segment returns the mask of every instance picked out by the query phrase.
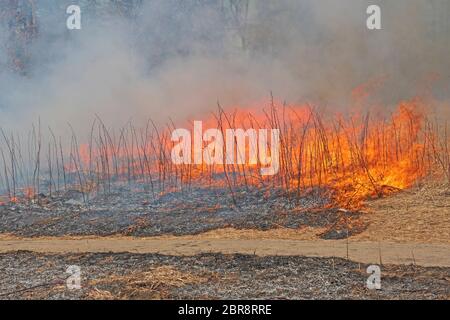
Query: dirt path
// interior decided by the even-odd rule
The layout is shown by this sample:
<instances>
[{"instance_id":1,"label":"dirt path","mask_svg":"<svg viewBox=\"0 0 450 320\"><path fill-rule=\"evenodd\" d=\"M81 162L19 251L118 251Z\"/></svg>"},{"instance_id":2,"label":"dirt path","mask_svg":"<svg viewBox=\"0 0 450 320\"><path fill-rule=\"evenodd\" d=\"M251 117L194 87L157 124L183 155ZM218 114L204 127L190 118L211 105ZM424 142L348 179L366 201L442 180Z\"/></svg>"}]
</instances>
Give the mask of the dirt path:
<instances>
[{"instance_id":1,"label":"dirt path","mask_svg":"<svg viewBox=\"0 0 450 320\"><path fill-rule=\"evenodd\" d=\"M322 257L347 257L347 242L343 240L294 240L272 239L197 239L177 237L140 238L120 237L106 238L40 238L12 239L4 238L0 239L0 253L23 250L46 253L124 252L139 253L157 253L169 255L193 255L205 252L255 254L261 256L278 255ZM423 266L437 266L450 267L450 244L442 244L371 242L350 242L348 244L348 256L351 260L363 263L380 263L380 257L383 264L415 264Z\"/></svg>"}]
</instances>

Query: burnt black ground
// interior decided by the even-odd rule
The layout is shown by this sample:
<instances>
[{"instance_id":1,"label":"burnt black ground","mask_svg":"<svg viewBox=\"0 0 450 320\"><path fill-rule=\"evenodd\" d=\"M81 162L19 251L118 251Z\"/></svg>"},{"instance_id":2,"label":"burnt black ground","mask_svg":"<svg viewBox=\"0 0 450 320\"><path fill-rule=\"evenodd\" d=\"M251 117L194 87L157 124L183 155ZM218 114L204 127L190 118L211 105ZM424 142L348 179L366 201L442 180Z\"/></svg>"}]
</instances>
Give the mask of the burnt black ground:
<instances>
[{"instance_id":1,"label":"burnt black ground","mask_svg":"<svg viewBox=\"0 0 450 320\"><path fill-rule=\"evenodd\" d=\"M95 298L134 299L328 299L450 299L450 268L381 265L381 290L370 290L366 288L367 266L338 258L279 257L276 256L262 257L250 255L240 255L206 254L184 257L149 254L109 254L105 253L52 255L27 252L15 252L0 255L0 299L91 299ZM68 265L78 265L81 269L81 290L69 291L62 280L69 276L65 272ZM165 267L176 271L178 275L165 281L153 276L147 277L141 275L159 267ZM179 284L175 278L180 278Z\"/></svg>"},{"instance_id":2,"label":"burnt black ground","mask_svg":"<svg viewBox=\"0 0 450 320\"><path fill-rule=\"evenodd\" d=\"M104 236L118 234L137 236L153 236L167 234L178 235L197 234L214 229L232 227L239 229L257 229L264 230L281 227L294 229L304 226L329 228L321 237L328 239L337 239L361 232L366 228L360 221L361 214L357 212L343 212L337 209L318 209L328 204L327 197L314 191L294 201L280 192L265 192L263 188L251 189L240 188L234 191L237 205L234 205L231 195L226 187L194 187L181 191L171 191L155 196L148 190L139 185L116 187L108 194L91 195L85 202L80 192L70 191L50 196L41 196L39 203L28 201L0 206L0 233L11 233L21 236L31 237L40 236L89 235Z\"/></svg>"}]
</instances>

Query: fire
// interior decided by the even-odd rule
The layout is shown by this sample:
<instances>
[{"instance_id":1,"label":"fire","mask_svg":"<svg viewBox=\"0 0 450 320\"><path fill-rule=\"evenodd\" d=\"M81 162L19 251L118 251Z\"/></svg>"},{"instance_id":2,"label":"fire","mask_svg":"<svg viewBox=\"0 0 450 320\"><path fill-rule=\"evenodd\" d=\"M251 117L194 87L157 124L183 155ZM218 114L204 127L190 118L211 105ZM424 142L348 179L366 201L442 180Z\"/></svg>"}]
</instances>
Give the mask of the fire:
<instances>
[{"instance_id":1,"label":"fire","mask_svg":"<svg viewBox=\"0 0 450 320\"><path fill-rule=\"evenodd\" d=\"M176 143L171 138L177 126L171 123L162 128L149 121L145 128L135 128L131 123L120 130L119 134L109 129L98 119L93 125L88 143L78 145L77 138L73 136L70 150L63 156L63 148L55 143L49 144L46 170L35 167L34 173L48 171L47 187L50 193L68 185L76 186L84 193L104 190L108 192L115 181L139 181L147 185L154 195L197 183L207 186L224 186L233 195L239 188L260 187L266 191L281 190L290 198L299 198L311 191L318 192L332 200L332 205L350 209L361 207L365 199L384 196L412 186L423 178L439 169L450 179L450 167L449 138L446 133L440 134L441 127L429 121L423 112L427 108L419 98L400 103L392 113L382 116L365 112L344 115L337 113L323 113L309 105L289 105L271 102L264 108L218 108L217 112L202 120L204 130L211 129L224 138L230 132L258 132L262 130L276 130L278 143L275 151L272 143L267 145L271 157L277 152L277 169L274 175L261 175L264 164L256 155L260 151L250 136L226 142L236 146L225 145L235 154L227 154L223 143L218 145L225 150L218 150L207 140L192 141L192 148L186 148L196 160L200 155L194 153L196 142L213 155L219 153L225 157L216 157L217 161L172 162L171 155ZM4 172L11 200L17 201L16 182L9 174L19 171L15 168ZM33 186L23 190L22 194L27 198L33 198L41 186L39 175L33 175ZM194 133L196 121L186 123L186 127ZM245 160L235 162L223 160L232 157Z\"/></svg>"},{"instance_id":2,"label":"fire","mask_svg":"<svg viewBox=\"0 0 450 320\"><path fill-rule=\"evenodd\" d=\"M262 163L246 163L234 164L222 163L172 164L170 158L170 153L174 146L170 139L171 129L157 131L156 126L151 134L140 134L140 140L135 132L128 142L124 136L115 144L109 141L99 148L86 145L82 145L79 152L81 159L80 166L84 168L94 167L101 172L99 176L114 175L124 178L137 177L144 181L157 178L159 182L174 180L180 184L203 183L227 185L231 191L238 186L270 186L283 189L288 193L300 196L306 191L315 189L324 190L332 195L335 204L348 208L359 207L364 199L371 197L379 197L409 187L426 175L431 164L427 163L426 154L429 150L423 129L425 120L421 110L422 105L419 99L400 103L396 111L387 119L372 117L368 114L345 116L336 114L324 116L310 106L291 106L271 104L268 110L261 112L235 108L226 111L220 108L218 113L204 120L208 127L224 132L228 128L259 129L280 129L280 172L274 176L264 176L259 173ZM247 139L245 149L245 156L249 156L251 147Z\"/></svg>"}]
</instances>

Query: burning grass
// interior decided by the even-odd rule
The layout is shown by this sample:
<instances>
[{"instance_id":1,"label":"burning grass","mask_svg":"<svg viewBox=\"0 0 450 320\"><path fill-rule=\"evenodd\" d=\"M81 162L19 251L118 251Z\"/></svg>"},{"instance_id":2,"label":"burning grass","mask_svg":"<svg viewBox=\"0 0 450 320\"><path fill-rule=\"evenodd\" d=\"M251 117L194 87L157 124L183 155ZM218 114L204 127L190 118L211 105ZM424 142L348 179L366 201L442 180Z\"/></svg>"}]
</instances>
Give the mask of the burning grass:
<instances>
[{"instance_id":1,"label":"burning grass","mask_svg":"<svg viewBox=\"0 0 450 320\"><path fill-rule=\"evenodd\" d=\"M429 107L418 98L399 104L394 112L388 116L382 117L368 113L345 115L337 113L325 115L310 105L294 106L272 102L262 111L250 111L246 109L224 109L219 106L217 112L203 122L223 133L229 128L258 129L279 129L279 172L272 176L261 175L260 170L263 165L259 161L255 164L174 164L171 160L171 153L174 143L171 139L171 132L176 128L173 121L161 128L149 119L145 128L137 128L129 123L117 132L108 128L98 116L93 123L87 143L80 143L73 129L69 146L63 146L62 141L49 129L49 139L44 138L40 125L32 129L25 142L20 135L9 134L2 130L3 142L1 152L3 168L0 173L0 179L8 200L14 202L24 198L37 202L41 193L50 194L70 188L76 188L82 192L85 201L94 193L109 193L115 181L140 182L147 186L148 193L154 197L174 190L189 189L195 184L206 186L226 186L235 206L239 206L236 190L241 188L258 187L267 192L282 191L287 198L294 200L312 192L319 192L332 201L326 206L336 206L348 209L360 208L364 199L384 196L409 187L427 176L444 176L450 182L450 143L447 124L426 118L425 110ZM237 159L239 150L245 150L244 158L248 159L251 139L247 139L244 149L235 148L234 155Z\"/></svg>"}]
</instances>

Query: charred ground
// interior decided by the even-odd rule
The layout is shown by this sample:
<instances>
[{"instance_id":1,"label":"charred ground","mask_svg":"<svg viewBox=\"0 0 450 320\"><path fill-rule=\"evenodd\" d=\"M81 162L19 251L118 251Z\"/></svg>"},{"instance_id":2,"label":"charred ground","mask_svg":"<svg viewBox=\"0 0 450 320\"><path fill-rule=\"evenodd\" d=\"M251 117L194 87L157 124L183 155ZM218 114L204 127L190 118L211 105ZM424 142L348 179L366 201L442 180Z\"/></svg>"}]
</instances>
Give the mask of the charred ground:
<instances>
[{"instance_id":1,"label":"charred ground","mask_svg":"<svg viewBox=\"0 0 450 320\"><path fill-rule=\"evenodd\" d=\"M382 290L367 290L366 285L366 265L336 258L279 257L271 256L204 254L189 257L169 256L153 254L68 254L62 255L38 254L27 252L0 254L0 271L4 275L0 280L0 298L5 299L184 299L362 299L450 299L450 269L411 266L383 266L382 283ZM82 291L67 291L65 284L67 265L79 264L82 271Z\"/></svg>"},{"instance_id":2,"label":"charred ground","mask_svg":"<svg viewBox=\"0 0 450 320\"><path fill-rule=\"evenodd\" d=\"M112 193L96 195L84 202L81 192L70 191L52 195L52 197L41 195L39 202L26 202L0 206L0 232L26 237L47 236L64 236L91 235L106 236L115 234L137 236L180 235L197 234L211 230L225 228L266 230L278 228L298 229L304 227L308 227L326 229L319 236L325 239L340 239L362 232L368 224L361 221L362 213L326 207L328 199L314 190L307 196L292 201L287 194L270 192L254 188L241 188L234 191L238 202L235 206L226 188L194 187L184 191L167 192L160 196L154 198L139 185L118 187Z\"/></svg>"}]
</instances>

